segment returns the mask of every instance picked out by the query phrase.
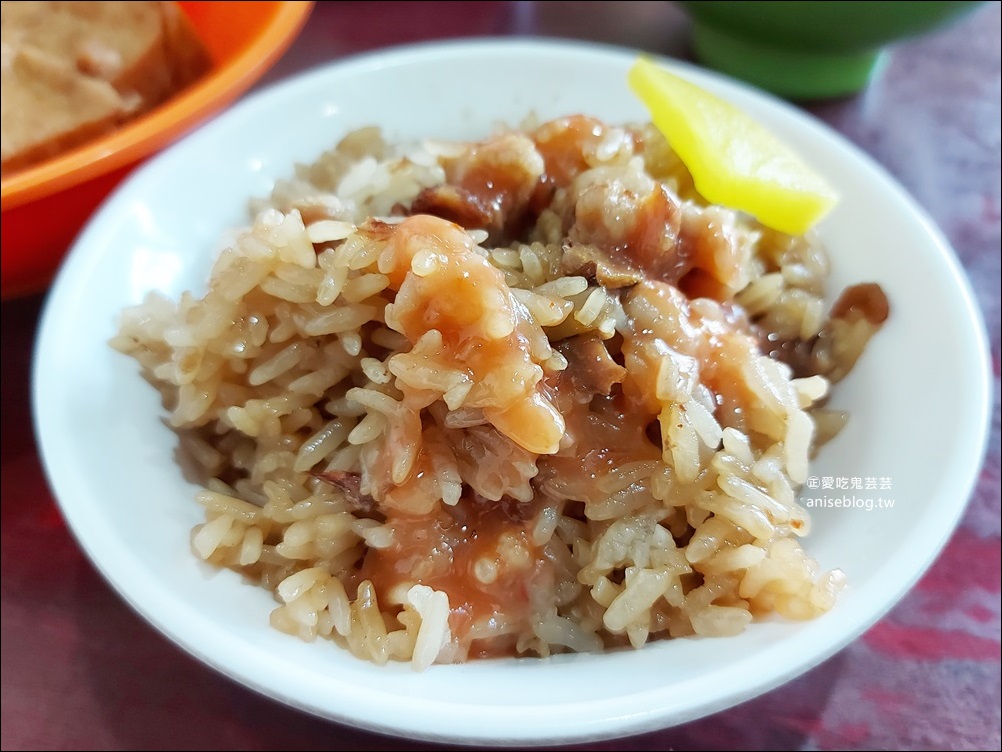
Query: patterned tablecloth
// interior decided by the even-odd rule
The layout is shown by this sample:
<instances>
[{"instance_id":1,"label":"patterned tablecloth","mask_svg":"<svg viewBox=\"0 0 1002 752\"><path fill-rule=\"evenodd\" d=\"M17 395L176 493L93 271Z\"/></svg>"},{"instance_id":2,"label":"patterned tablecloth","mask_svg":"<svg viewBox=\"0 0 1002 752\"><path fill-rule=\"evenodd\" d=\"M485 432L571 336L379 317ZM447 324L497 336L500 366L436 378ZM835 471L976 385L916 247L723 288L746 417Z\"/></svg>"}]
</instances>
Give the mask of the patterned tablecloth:
<instances>
[{"instance_id":1,"label":"patterned tablecloth","mask_svg":"<svg viewBox=\"0 0 1002 752\"><path fill-rule=\"evenodd\" d=\"M988 456L962 522L934 565L904 600L868 632L821 665L784 686L730 710L665 731L579 747L592 750L709 749L1000 749L1000 433L999 416L1000 312L1000 3L992 1L949 28L897 46L868 90L858 96L804 106L873 156L911 192L949 238L973 285L989 334L995 391ZM42 296L2 302L2 733L2 749L433 749L430 745L375 736L313 718L254 694L186 656L133 613L91 567L64 524L45 481L30 423L29 366ZM461 36L534 34L599 40L686 58L688 21L672 3L616 2L340 2L319 4L302 36L266 79L265 84L331 59L399 43Z\"/></svg>"}]
</instances>

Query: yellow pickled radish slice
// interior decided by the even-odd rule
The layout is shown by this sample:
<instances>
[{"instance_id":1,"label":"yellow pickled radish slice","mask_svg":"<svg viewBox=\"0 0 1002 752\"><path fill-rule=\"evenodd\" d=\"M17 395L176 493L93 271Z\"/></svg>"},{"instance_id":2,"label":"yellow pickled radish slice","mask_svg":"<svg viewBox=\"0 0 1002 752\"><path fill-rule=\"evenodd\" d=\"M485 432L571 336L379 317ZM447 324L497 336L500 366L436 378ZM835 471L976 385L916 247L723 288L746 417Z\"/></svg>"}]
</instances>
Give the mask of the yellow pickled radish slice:
<instances>
[{"instance_id":1,"label":"yellow pickled radish slice","mask_svg":"<svg viewBox=\"0 0 1002 752\"><path fill-rule=\"evenodd\" d=\"M650 111L652 120L691 173L696 188L707 201L748 213L768 227L794 235L804 234L837 203L838 197L833 188L795 153L765 128L735 106L658 66L647 58L639 58L627 74L630 87Z\"/></svg>"}]
</instances>

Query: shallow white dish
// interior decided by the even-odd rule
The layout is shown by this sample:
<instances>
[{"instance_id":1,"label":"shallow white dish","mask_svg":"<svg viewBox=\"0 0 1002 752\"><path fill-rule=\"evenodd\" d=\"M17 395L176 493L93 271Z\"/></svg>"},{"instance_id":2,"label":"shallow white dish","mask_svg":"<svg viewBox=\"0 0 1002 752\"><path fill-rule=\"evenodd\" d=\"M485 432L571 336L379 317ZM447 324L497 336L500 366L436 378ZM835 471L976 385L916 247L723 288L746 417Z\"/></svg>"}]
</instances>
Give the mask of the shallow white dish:
<instances>
[{"instance_id":1,"label":"shallow white dish","mask_svg":"<svg viewBox=\"0 0 1002 752\"><path fill-rule=\"evenodd\" d=\"M121 309L156 287L175 299L188 288L200 294L222 235L246 221L246 200L267 194L274 179L289 175L294 161L310 161L352 128L378 123L390 138L482 138L499 122L516 123L532 111L545 118L582 111L613 122L645 120L646 112L624 83L633 52L587 45L532 41L487 41L418 46L361 57L317 70L253 96L147 164L123 184L91 221L70 254L49 297L37 346L33 395L37 434L52 486L73 533L105 577L135 609L177 644L217 670L275 699L339 722L400 736L480 744L557 743L626 735L681 723L751 698L809 669L854 639L898 601L936 556L961 515L983 456L990 390L984 333L966 283L946 242L908 196L873 162L831 131L789 106L713 74L666 61L676 71L744 108L804 154L840 191L844 199L820 229L833 258L832 293L853 282L877 281L891 300L892 316L849 378L837 387L834 404L853 412L849 425L812 466L812 477L889 479L891 488L847 491L804 489L804 495L873 497L875 509L817 508L806 548L825 567L842 567L851 583L832 613L812 622L759 622L737 638L664 641L636 651L437 666L416 674L407 665L370 666L325 640L308 645L270 628L271 594L198 562L189 550L189 531L203 515L174 460L175 437L164 424L158 394L139 376L137 363L107 347ZM935 437L918 430L915 414L924 409L937 410ZM894 508L878 508L876 497L894 498ZM933 355L928 350L929 332L938 332Z\"/></svg>"}]
</instances>

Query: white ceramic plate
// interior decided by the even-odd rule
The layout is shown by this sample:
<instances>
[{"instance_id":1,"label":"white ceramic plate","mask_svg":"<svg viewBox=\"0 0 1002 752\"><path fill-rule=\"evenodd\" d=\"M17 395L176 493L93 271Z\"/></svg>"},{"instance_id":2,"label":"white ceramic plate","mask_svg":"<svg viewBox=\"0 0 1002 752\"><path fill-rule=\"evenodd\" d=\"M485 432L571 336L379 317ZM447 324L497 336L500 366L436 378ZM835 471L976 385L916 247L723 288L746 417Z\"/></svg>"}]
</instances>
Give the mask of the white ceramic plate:
<instances>
[{"instance_id":1,"label":"white ceramic plate","mask_svg":"<svg viewBox=\"0 0 1002 752\"><path fill-rule=\"evenodd\" d=\"M244 223L247 198L266 195L275 179L290 174L293 161L310 161L352 128L378 123L391 138L483 138L497 122L516 123L532 111L544 118L582 111L612 121L644 120L646 113L624 83L633 54L624 50L539 41L490 41L405 48L337 63L273 87L240 104L137 171L98 212L75 245L55 284L44 316L33 376L37 433L54 492L80 544L119 593L156 628L204 662L267 696L337 721L395 735L481 744L552 743L626 735L680 723L734 705L801 674L854 639L898 601L937 555L963 510L982 459L988 412L987 347L970 291L946 242L906 194L875 164L833 132L789 106L706 71L665 63L748 111L800 151L839 188L844 199L821 228L834 262L832 291L856 281L877 281L888 292L893 314L852 375L837 390L835 404L852 410L852 421L811 470L814 477L890 479L891 489L855 490L857 497L893 497L894 508L816 510L807 549L826 567L842 567L851 586L831 613L813 622L761 622L734 639L661 641L636 651L537 659L483 661L414 673L407 665L376 666L359 661L326 640L310 645L269 628L270 594L196 561L189 549L189 532L202 515L174 460L175 438L164 425L157 393L139 376L137 364L107 347L119 312L156 287L174 298L187 289L202 293L215 249L226 229ZM936 411L934 437L919 430L915 416L926 409Z\"/></svg>"}]
</instances>

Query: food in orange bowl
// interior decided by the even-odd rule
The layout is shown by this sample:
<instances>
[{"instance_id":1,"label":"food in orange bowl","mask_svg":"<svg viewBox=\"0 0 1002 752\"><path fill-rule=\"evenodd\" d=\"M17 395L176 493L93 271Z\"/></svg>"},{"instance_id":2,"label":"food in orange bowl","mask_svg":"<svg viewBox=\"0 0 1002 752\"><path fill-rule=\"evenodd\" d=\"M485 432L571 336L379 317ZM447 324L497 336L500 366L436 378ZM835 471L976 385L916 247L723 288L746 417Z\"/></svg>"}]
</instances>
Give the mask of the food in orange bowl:
<instances>
[{"instance_id":1,"label":"food in orange bowl","mask_svg":"<svg viewBox=\"0 0 1002 752\"><path fill-rule=\"evenodd\" d=\"M0 195L2 200L0 293L4 298L39 291L48 283L80 228L106 195L141 161L226 106L256 82L290 45L308 16L312 2L213 2L179 2L211 57L211 69L196 82L156 108L116 130L45 161L3 177Z\"/></svg>"}]
</instances>

